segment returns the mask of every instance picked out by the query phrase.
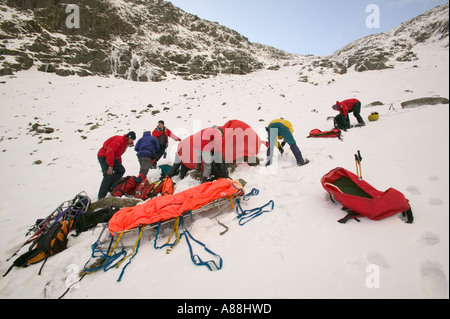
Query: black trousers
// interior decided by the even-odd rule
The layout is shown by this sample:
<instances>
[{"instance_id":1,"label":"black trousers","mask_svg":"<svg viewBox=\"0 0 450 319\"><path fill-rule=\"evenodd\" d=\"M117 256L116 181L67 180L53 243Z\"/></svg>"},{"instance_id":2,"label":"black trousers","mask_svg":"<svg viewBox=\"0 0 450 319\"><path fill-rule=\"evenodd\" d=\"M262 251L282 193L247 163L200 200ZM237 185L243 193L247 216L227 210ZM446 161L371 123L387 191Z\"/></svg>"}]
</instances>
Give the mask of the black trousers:
<instances>
[{"instance_id":1,"label":"black trousers","mask_svg":"<svg viewBox=\"0 0 450 319\"><path fill-rule=\"evenodd\" d=\"M98 193L98 199L105 198L110 188L113 184L121 179L125 173L125 169L123 165L116 159L114 162L113 171L113 175L108 175L107 173L109 166L106 161L106 157L98 157L99 162L102 170L103 175L103 179Z\"/></svg>"},{"instance_id":2,"label":"black trousers","mask_svg":"<svg viewBox=\"0 0 450 319\"><path fill-rule=\"evenodd\" d=\"M357 120L359 124L365 123L364 122L364 121L360 114L361 113L361 109L362 107L361 102L358 102L353 105L353 110L349 112L353 112L353 114Z\"/></svg>"}]
</instances>

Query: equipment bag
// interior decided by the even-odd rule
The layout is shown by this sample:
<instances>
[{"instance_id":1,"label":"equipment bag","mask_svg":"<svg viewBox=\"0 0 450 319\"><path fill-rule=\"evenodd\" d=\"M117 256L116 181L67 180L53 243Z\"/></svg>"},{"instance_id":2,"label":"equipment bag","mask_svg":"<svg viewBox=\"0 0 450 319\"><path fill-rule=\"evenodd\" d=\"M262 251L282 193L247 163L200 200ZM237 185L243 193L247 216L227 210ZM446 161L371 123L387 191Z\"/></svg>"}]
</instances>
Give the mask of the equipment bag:
<instances>
[{"instance_id":1,"label":"equipment bag","mask_svg":"<svg viewBox=\"0 0 450 319\"><path fill-rule=\"evenodd\" d=\"M161 192L163 196L169 195L173 195L174 191L174 187L172 179L170 177L166 177L163 182L163 186Z\"/></svg>"},{"instance_id":2,"label":"equipment bag","mask_svg":"<svg viewBox=\"0 0 450 319\"><path fill-rule=\"evenodd\" d=\"M111 196L116 197L121 197L127 195L134 195L137 184L134 176L128 176L123 178L113 185L113 187L111 191Z\"/></svg>"},{"instance_id":3,"label":"equipment bag","mask_svg":"<svg viewBox=\"0 0 450 319\"><path fill-rule=\"evenodd\" d=\"M67 220L65 221L55 223L51 228L36 239L34 243L30 246L29 251L25 253L16 259L13 264L3 276L6 276L14 266L19 267L28 267L29 265L44 261L44 263L39 271L39 275L48 258L59 253L67 248L68 237L67 237L74 223L74 220Z\"/></svg>"},{"instance_id":4,"label":"equipment bag","mask_svg":"<svg viewBox=\"0 0 450 319\"><path fill-rule=\"evenodd\" d=\"M364 216L376 221L401 213L407 218L407 223L413 223L413 214L409 202L402 193L392 188L384 192L379 191L363 180L354 174L342 168L336 168L328 173L321 179L321 183L324 188L329 194L332 200L340 203L348 214L345 218L338 221L345 224L348 220Z\"/></svg>"},{"instance_id":5,"label":"equipment bag","mask_svg":"<svg viewBox=\"0 0 450 319\"><path fill-rule=\"evenodd\" d=\"M310 134L309 134L308 138L336 138L336 137L340 139L341 137L341 130L337 128L327 131L322 131L318 129L311 130Z\"/></svg>"},{"instance_id":6,"label":"equipment bag","mask_svg":"<svg viewBox=\"0 0 450 319\"><path fill-rule=\"evenodd\" d=\"M135 192L134 197L138 199L144 200L144 201L155 197L159 194L163 194L167 193L169 194L173 194L173 184L171 178L167 178L162 180L151 183L147 180L142 181L137 187Z\"/></svg>"},{"instance_id":7,"label":"equipment bag","mask_svg":"<svg viewBox=\"0 0 450 319\"><path fill-rule=\"evenodd\" d=\"M153 186L148 179L144 179L137 187L135 190L134 197L138 199L146 200L150 197L148 197L148 193L153 189Z\"/></svg>"},{"instance_id":8,"label":"equipment bag","mask_svg":"<svg viewBox=\"0 0 450 319\"><path fill-rule=\"evenodd\" d=\"M350 123L349 119L344 116L343 114L338 114L334 119L334 126L336 129L345 130L349 128L350 128Z\"/></svg>"}]
</instances>

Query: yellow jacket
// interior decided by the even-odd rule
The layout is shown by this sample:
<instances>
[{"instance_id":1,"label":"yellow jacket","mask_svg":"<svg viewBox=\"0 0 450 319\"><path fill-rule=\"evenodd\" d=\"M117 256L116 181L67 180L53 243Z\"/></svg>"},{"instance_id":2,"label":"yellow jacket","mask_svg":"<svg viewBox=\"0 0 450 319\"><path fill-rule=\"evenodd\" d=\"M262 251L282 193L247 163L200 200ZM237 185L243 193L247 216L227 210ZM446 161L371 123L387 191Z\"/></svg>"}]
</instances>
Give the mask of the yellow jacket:
<instances>
[{"instance_id":1,"label":"yellow jacket","mask_svg":"<svg viewBox=\"0 0 450 319\"><path fill-rule=\"evenodd\" d=\"M269 123L268 127L272 124L277 123L281 123L287 127L291 133L294 133L294 129L292 123L287 120L283 119L276 119L278 120L273 120L273 121ZM281 146L279 141L277 141L277 147L279 148ZM278 140L283 140L283 138L282 136L278 136Z\"/></svg>"}]
</instances>

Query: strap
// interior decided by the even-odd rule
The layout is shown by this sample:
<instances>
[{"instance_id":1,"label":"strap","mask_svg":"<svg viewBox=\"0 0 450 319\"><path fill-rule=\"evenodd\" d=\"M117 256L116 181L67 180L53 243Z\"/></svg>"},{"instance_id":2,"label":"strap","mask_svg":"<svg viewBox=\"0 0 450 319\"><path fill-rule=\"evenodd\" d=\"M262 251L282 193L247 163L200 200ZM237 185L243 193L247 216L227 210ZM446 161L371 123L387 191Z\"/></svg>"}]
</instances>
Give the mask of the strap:
<instances>
[{"instance_id":1,"label":"strap","mask_svg":"<svg viewBox=\"0 0 450 319\"><path fill-rule=\"evenodd\" d=\"M241 226L242 226L249 222L253 219L257 217L258 217L264 213L272 211L274 208L274 201L272 200L270 201L266 204L260 207L255 208L250 210L246 210L244 211L241 206L240 200L239 199L235 202L237 202L236 213L238 214L239 224ZM254 188L251 192L243 197L242 200L247 201L248 201L250 197L259 195L259 190ZM271 206L269 210L264 210L267 206Z\"/></svg>"},{"instance_id":2,"label":"strap","mask_svg":"<svg viewBox=\"0 0 450 319\"><path fill-rule=\"evenodd\" d=\"M241 206L239 200L237 203L237 208L236 208L238 216L239 221L239 225L242 226L254 219L267 212L271 212L274 208L274 201L272 200L266 204L260 207L255 208L250 210L246 210L244 211ZM269 207L267 206L271 206L269 210L264 210L264 208ZM240 209L241 213L238 213Z\"/></svg>"},{"instance_id":3,"label":"strap","mask_svg":"<svg viewBox=\"0 0 450 319\"><path fill-rule=\"evenodd\" d=\"M184 224L184 220L182 218L181 223L183 231L183 235L185 235L186 241L188 245L191 257L192 262L196 265L199 266L205 266L211 271L216 271L221 270L223 265L223 261L221 257L209 249L202 243L194 238L191 234L186 228ZM218 266L214 260L204 261L196 254L194 255L190 240L190 239L194 242L203 247L204 250L208 253L214 256L219 258L219 264Z\"/></svg>"},{"instance_id":4,"label":"strap","mask_svg":"<svg viewBox=\"0 0 450 319\"><path fill-rule=\"evenodd\" d=\"M354 212L349 209L344 207L344 208L341 209L344 210L348 212L348 214L343 218L337 221L342 224L346 224L350 219L354 219L358 222L360 222L360 220L356 217L360 217L363 216L359 214Z\"/></svg>"},{"instance_id":5,"label":"strap","mask_svg":"<svg viewBox=\"0 0 450 319\"><path fill-rule=\"evenodd\" d=\"M177 217L175 221L174 227L170 236L166 244L159 246L157 244L158 237L160 232L161 222L158 225L156 235L155 234L154 247L156 249L162 249L166 247L170 247L165 252L169 254L174 246L177 245L181 238L179 234L179 231L180 217ZM170 243L171 237L175 234L176 234L176 238L173 243Z\"/></svg>"},{"instance_id":6,"label":"strap","mask_svg":"<svg viewBox=\"0 0 450 319\"><path fill-rule=\"evenodd\" d=\"M125 270L129 265L138 252L140 246L142 235L144 228L145 227L141 227L138 239L133 248L133 253L132 251L131 257L128 262L124 267L122 270L120 275L117 281L120 282L124 274ZM124 261L124 260L129 257L127 255L126 257L117 263L116 267L119 267L120 263Z\"/></svg>"},{"instance_id":7,"label":"strap","mask_svg":"<svg viewBox=\"0 0 450 319\"><path fill-rule=\"evenodd\" d=\"M413 224L414 220L414 219L411 207L407 210L408 211L402 212L403 217L406 217L407 219L406 223L411 224Z\"/></svg>"}]
</instances>

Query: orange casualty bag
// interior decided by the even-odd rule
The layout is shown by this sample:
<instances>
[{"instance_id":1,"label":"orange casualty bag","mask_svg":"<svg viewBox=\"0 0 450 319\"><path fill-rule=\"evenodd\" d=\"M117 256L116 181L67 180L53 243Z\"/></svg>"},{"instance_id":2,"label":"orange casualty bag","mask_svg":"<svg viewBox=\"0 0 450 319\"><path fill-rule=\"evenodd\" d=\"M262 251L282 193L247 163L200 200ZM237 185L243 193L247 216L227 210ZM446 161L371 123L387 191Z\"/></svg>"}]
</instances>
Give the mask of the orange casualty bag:
<instances>
[{"instance_id":1,"label":"orange casualty bag","mask_svg":"<svg viewBox=\"0 0 450 319\"><path fill-rule=\"evenodd\" d=\"M122 209L113 216L109 222L109 230L112 235L124 231L130 230L140 226L149 225L179 217L186 213L200 208L218 199L225 198L230 198L235 195L244 196L243 186L238 182L227 179L220 179L213 182L207 182L174 195L170 195L171 190L169 181L163 192L163 195L149 200L141 205Z\"/></svg>"}]
</instances>

